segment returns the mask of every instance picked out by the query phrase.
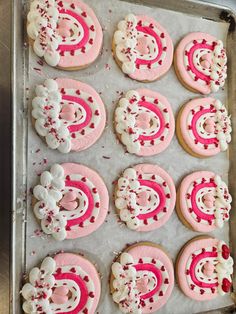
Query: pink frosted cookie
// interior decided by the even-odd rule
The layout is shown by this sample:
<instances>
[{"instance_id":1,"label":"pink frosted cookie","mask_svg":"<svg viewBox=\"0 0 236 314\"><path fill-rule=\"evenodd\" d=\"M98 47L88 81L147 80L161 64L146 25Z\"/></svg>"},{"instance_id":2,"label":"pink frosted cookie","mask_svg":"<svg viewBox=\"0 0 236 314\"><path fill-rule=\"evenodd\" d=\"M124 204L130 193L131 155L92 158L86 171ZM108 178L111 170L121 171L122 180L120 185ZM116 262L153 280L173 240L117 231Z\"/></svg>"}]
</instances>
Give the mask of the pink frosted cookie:
<instances>
[{"instance_id":1,"label":"pink frosted cookie","mask_svg":"<svg viewBox=\"0 0 236 314\"><path fill-rule=\"evenodd\" d=\"M220 101L210 97L208 98L197 98L190 101L180 109L177 120L176 132L180 143L187 152L196 157L209 157L217 154L222 151L226 151L231 140L231 136L230 134L232 130L231 125L231 121L226 108Z\"/></svg>"},{"instance_id":2,"label":"pink frosted cookie","mask_svg":"<svg viewBox=\"0 0 236 314\"><path fill-rule=\"evenodd\" d=\"M175 126L175 122L171 106L166 98L159 93L146 89L139 89L137 90L131 90L127 92L124 98L121 98L115 111L115 128L119 139L125 146L129 153L133 153L139 156L149 156L157 154L165 150L170 143L174 134Z\"/></svg>"},{"instance_id":3,"label":"pink frosted cookie","mask_svg":"<svg viewBox=\"0 0 236 314\"><path fill-rule=\"evenodd\" d=\"M181 40L176 49L174 61L175 61L175 69L180 80L184 85L184 86L197 93L207 94L218 91L220 87L223 87L227 76L227 65L226 67L227 60L226 53L222 41L218 40L214 37L205 33L198 32L194 33L190 33Z\"/></svg>"},{"instance_id":4,"label":"pink frosted cookie","mask_svg":"<svg viewBox=\"0 0 236 314\"><path fill-rule=\"evenodd\" d=\"M49 65L67 70L73 70L86 67L96 60L100 52L103 39L102 29L92 9L82 2L77 0L34 0L30 6L30 10L27 17L27 33L32 43L34 52L45 60Z\"/></svg>"},{"instance_id":5,"label":"pink frosted cookie","mask_svg":"<svg viewBox=\"0 0 236 314\"><path fill-rule=\"evenodd\" d=\"M105 219L108 210L109 198L107 189L103 181L96 172L82 165L70 163L66 163L61 165L55 164L51 167L50 171L44 171L40 177L40 184L34 187L33 192L34 197L33 201L34 205L34 212L36 216L41 222L42 229L46 234L50 234L57 240L72 239L85 236L93 232L101 226Z\"/></svg>"},{"instance_id":6,"label":"pink frosted cookie","mask_svg":"<svg viewBox=\"0 0 236 314\"><path fill-rule=\"evenodd\" d=\"M181 183L177 195L177 212L183 223L195 231L204 232L210 232L218 228L223 227L225 221L229 221L229 212L231 208L230 204L232 200L231 196L229 193L227 185L222 180L219 176L212 172L206 171L198 171L200 172L195 172L185 177Z\"/></svg>"},{"instance_id":7,"label":"pink frosted cookie","mask_svg":"<svg viewBox=\"0 0 236 314\"><path fill-rule=\"evenodd\" d=\"M150 242L141 242L127 248L112 265L112 269L110 281L110 288L114 302L118 304L122 313L133 313L138 314L155 312L166 304L172 292L174 284L174 271L172 261L162 248L158 245Z\"/></svg>"},{"instance_id":8,"label":"pink frosted cookie","mask_svg":"<svg viewBox=\"0 0 236 314\"><path fill-rule=\"evenodd\" d=\"M177 278L179 286L184 293L186 295L190 298L200 301L211 300L220 295L224 295L230 291L232 281L231 276L233 272L233 261L228 247L225 242L211 237L203 236L205 237L198 237L191 240L184 246L179 254L176 265Z\"/></svg>"},{"instance_id":9,"label":"pink frosted cookie","mask_svg":"<svg viewBox=\"0 0 236 314\"><path fill-rule=\"evenodd\" d=\"M128 228L138 231L148 231L156 229L165 224L172 214L175 205L176 195L175 186L173 181L169 174L156 165L146 164L140 164L131 168L127 168L119 179L115 191L115 205L120 217L121 221L125 222Z\"/></svg>"},{"instance_id":10,"label":"pink frosted cookie","mask_svg":"<svg viewBox=\"0 0 236 314\"><path fill-rule=\"evenodd\" d=\"M104 129L106 122L106 113L104 105L100 97L92 87L84 83L70 79L59 78L55 80L51 79L45 80L44 85L36 85L36 96L32 102L32 114L36 131L41 137L45 137L46 142L49 147L53 149L57 149L63 153L67 153L71 151L80 151L89 147L95 143L101 135Z\"/></svg>"},{"instance_id":11,"label":"pink frosted cookie","mask_svg":"<svg viewBox=\"0 0 236 314\"><path fill-rule=\"evenodd\" d=\"M116 60L123 72L133 79L140 81L153 81L161 77L168 71L171 66L173 58L173 43L167 31L157 22L153 18L143 15L137 16L130 14L125 17L126 18L118 23L118 30L114 33L113 44L113 52Z\"/></svg>"},{"instance_id":12,"label":"pink frosted cookie","mask_svg":"<svg viewBox=\"0 0 236 314\"><path fill-rule=\"evenodd\" d=\"M70 253L61 253L51 257L46 257L42 262L40 267L35 267L30 271L28 281L22 288L22 295L24 299L23 307L24 313L67 314L94 314L96 310L100 297L101 289L100 277L95 267L90 261L79 255Z\"/></svg>"}]
</instances>

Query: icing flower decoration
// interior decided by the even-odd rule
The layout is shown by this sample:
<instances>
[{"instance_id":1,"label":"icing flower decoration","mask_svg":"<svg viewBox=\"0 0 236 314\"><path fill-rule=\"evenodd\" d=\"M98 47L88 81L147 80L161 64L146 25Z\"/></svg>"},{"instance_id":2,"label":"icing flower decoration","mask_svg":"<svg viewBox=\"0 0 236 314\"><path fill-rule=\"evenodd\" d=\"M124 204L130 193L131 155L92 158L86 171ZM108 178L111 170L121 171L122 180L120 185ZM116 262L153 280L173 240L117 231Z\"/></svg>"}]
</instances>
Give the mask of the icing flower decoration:
<instances>
[{"instance_id":1,"label":"icing flower decoration","mask_svg":"<svg viewBox=\"0 0 236 314\"><path fill-rule=\"evenodd\" d=\"M154 243L139 243L128 248L127 252L123 252L116 261L112 264L111 289L113 301L119 305L119 308L122 313L135 313L139 314L156 312L160 308L166 303L172 291L174 283L173 264L160 247L157 247Z\"/></svg>"},{"instance_id":2,"label":"icing flower decoration","mask_svg":"<svg viewBox=\"0 0 236 314\"><path fill-rule=\"evenodd\" d=\"M210 300L220 295L224 295L230 291L232 283L233 265L233 261L228 247L224 241L208 237L200 238L192 239L184 248L181 252L178 258L177 269L177 275L180 287L187 296L198 301Z\"/></svg>"},{"instance_id":3,"label":"icing flower decoration","mask_svg":"<svg viewBox=\"0 0 236 314\"><path fill-rule=\"evenodd\" d=\"M119 139L125 146L128 152L141 156L149 156L157 154L166 149L170 143L174 134L175 122L171 107L166 98L159 93L146 89L139 89L137 90L131 90L126 93L125 97L121 98L115 111L115 128Z\"/></svg>"},{"instance_id":4,"label":"icing flower decoration","mask_svg":"<svg viewBox=\"0 0 236 314\"><path fill-rule=\"evenodd\" d=\"M57 149L63 153L68 153L71 151L80 151L86 149L96 142L101 135L105 126L106 120L106 114L103 102L94 89L86 84L70 79L47 79L42 85L38 85L35 90L36 96L32 102L32 115L35 122L35 128L37 132L41 137L45 137L46 142L49 147L53 149Z\"/></svg>"},{"instance_id":5,"label":"icing flower decoration","mask_svg":"<svg viewBox=\"0 0 236 314\"><path fill-rule=\"evenodd\" d=\"M51 257L46 257L43 261L40 267L35 267L30 271L28 281L23 287L21 292L24 299L23 308L24 313L33 314L40 314L45 313L49 314L70 313L95 313L99 301L101 290L100 278L96 269L92 263L83 257L76 254L66 253L61 253Z\"/></svg>"},{"instance_id":6,"label":"icing flower decoration","mask_svg":"<svg viewBox=\"0 0 236 314\"><path fill-rule=\"evenodd\" d=\"M42 0L33 0L30 6L30 10L27 16L27 32L30 39L33 43L33 50L39 57L43 57L46 62L51 66L66 69L75 69L87 66L94 61L98 56L101 48L103 36L101 27L92 9L82 2L71 3L70 1Z\"/></svg>"},{"instance_id":7,"label":"icing flower decoration","mask_svg":"<svg viewBox=\"0 0 236 314\"><path fill-rule=\"evenodd\" d=\"M208 94L212 92L217 92L219 88L223 87L227 76L227 59L226 52L221 41L210 35L205 33L195 32L197 33L190 33L181 40L176 50L175 57L175 67L179 77L186 87L186 84L192 91L199 92L203 94Z\"/></svg>"},{"instance_id":8,"label":"icing flower decoration","mask_svg":"<svg viewBox=\"0 0 236 314\"><path fill-rule=\"evenodd\" d=\"M171 38L165 29L158 23L150 17L142 15L137 17L133 14L128 14L125 19L119 22L113 38L113 50L115 57L123 72L133 79L140 81L152 81L158 79L168 71L172 63L173 55L173 46Z\"/></svg>"},{"instance_id":9,"label":"icing flower decoration","mask_svg":"<svg viewBox=\"0 0 236 314\"><path fill-rule=\"evenodd\" d=\"M44 171L40 177L40 184L34 187L33 191L34 197L34 211L36 218L40 220L42 229L45 233L53 236L56 240L61 241L67 238L75 238L84 236L96 230L102 224L105 219L108 208L108 192L101 178L93 171L85 166L74 164L54 164L49 171Z\"/></svg>"},{"instance_id":10,"label":"icing flower decoration","mask_svg":"<svg viewBox=\"0 0 236 314\"><path fill-rule=\"evenodd\" d=\"M121 221L125 222L128 228L138 231L149 231L160 227L167 221L172 213L175 203L175 198L176 196L174 183L167 173L164 170L157 166L145 164L141 164L131 168L127 168L119 179L117 183L115 194L115 205L120 217Z\"/></svg>"}]
</instances>

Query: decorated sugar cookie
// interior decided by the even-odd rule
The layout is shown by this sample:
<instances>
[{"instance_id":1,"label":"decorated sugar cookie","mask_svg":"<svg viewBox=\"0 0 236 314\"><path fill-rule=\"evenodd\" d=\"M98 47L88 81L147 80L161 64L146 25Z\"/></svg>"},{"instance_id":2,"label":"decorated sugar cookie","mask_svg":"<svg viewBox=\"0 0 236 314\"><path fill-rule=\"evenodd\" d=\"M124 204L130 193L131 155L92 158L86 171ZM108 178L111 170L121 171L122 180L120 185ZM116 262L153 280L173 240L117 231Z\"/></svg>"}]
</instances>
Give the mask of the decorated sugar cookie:
<instances>
[{"instance_id":1,"label":"decorated sugar cookie","mask_svg":"<svg viewBox=\"0 0 236 314\"><path fill-rule=\"evenodd\" d=\"M101 288L100 277L94 265L87 259L77 254L67 253L61 253L51 257L46 257L42 262L40 267L35 267L30 271L28 281L22 288L22 295L24 299L23 306L24 313L37 314L41 313L54 314L58 313L63 314L75 314L82 313L92 314L96 313L96 309L100 298Z\"/></svg>"},{"instance_id":2,"label":"decorated sugar cookie","mask_svg":"<svg viewBox=\"0 0 236 314\"><path fill-rule=\"evenodd\" d=\"M86 67L96 60L100 52L103 39L102 29L92 9L82 2L77 0L34 0L30 6L30 10L27 17L27 32L32 44L34 52L41 57L51 66L61 68L67 70L74 70Z\"/></svg>"},{"instance_id":3,"label":"decorated sugar cookie","mask_svg":"<svg viewBox=\"0 0 236 314\"><path fill-rule=\"evenodd\" d=\"M131 168L127 168L119 179L115 189L115 205L121 221L125 222L128 228L138 231L149 231L160 227L167 222L173 211L175 205L176 195L174 182L170 176L163 169L156 165L146 164L140 164Z\"/></svg>"},{"instance_id":4,"label":"decorated sugar cookie","mask_svg":"<svg viewBox=\"0 0 236 314\"><path fill-rule=\"evenodd\" d=\"M190 101L180 109L177 120L177 135L181 145L182 145L185 150L194 156L199 157L208 157L216 155L222 151L226 151L231 140L231 136L230 134L232 130L230 117L225 106L218 100L208 97L210 98L197 98Z\"/></svg>"},{"instance_id":5,"label":"decorated sugar cookie","mask_svg":"<svg viewBox=\"0 0 236 314\"><path fill-rule=\"evenodd\" d=\"M224 86L225 80L227 76L227 61L226 52L221 41L206 33L197 32L195 33L190 33L181 40L176 49L174 61L175 61L175 69L180 80L186 87L195 92L205 94L209 94L213 92L217 92L220 88Z\"/></svg>"},{"instance_id":6,"label":"decorated sugar cookie","mask_svg":"<svg viewBox=\"0 0 236 314\"><path fill-rule=\"evenodd\" d=\"M157 154L161 152L167 148L173 138L175 126L175 122L171 106L165 97L158 93L147 89L140 89L136 90L129 90L124 97L120 99L116 109L114 118L115 122L115 128L118 138L124 145L129 153L133 153L139 156L149 156Z\"/></svg>"},{"instance_id":7,"label":"decorated sugar cookie","mask_svg":"<svg viewBox=\"0 0 236 314\"><path fill-rule=\"evenodd\" d=\"M195 172L185 177L181 183L177 195L177 213L185 225L196 231L203 232L210 232L218 228L223 228L224 222L229 220L229 214L231 207L230 202L231 204L232 199L227 186L220 176L208 171L198 171L200 172Z\"/></svg>"},{"instance_id":8,"label":"decorated sugar cookie","mask_svg":"<svg viewBox=\"0 0 236 314\"><path fill-rule=\"evenodd\" d=\"M120 21L114 34L113 41L113 50L114 56L118 64L121 68L123 72L133 79L140 81L153 81L164 75L169 69L172 63L173 57L173 43L167 31L157 22L151 17L142 15L136 16L133 14L128 14L124 20Z\"/></svg>"},{"instance_id":9,"label":"decorated sugar cookie","mask_svg":"<svg viewBox=\"0 0 236 314\"><path fill-rule=\"evenodd\" d=\"M183 248L179 254L176 265L177 273L177 278L180 289L184 292L184 294L193 299L200 301L210 300L230 292L232 281L231 277L233 272L233 261L228 247L225 242L217 239L205 236L206 237L197 237L188 242Z\"/></svg>"},{"instance_id":10,"label":"decorated sugar cookie","mask_svg":"<svg viewBox=\"0 0 236 314\"><path fill-rule=\"evenodd\" d=\"M155 312L166 304L172 292L174 284L174 271L172 261L160 246L150 242L141 242L127 248L112 265L112 268L110 280L110 285L113 301L118 304L119 308L122 313L134 313L138 314Z\"/></svg>"},{"instance_id":11,"label":"decorated sugar cookie","mask_svg":"<svg viewBox=\"0 0 236 314\"><path fill-rule=\"evenodd\" d=\"M106 113L104 105L100 97L92 87L84 83L70 79L58 78L60 79L46 79L43 85L37 85L35 90L36 96L32 102L32 112L33 122L36 130L39 135L44 138L48 146L53 149L57 149L63 153L67 153L71 151L80 151L89 147L95 143L101 135L104 129L106 122Z\"/></svg>"},{"instance_id":12,"label":"decorated sugar cookie","mask_svg":"<svg viewBox=\"0 0 236 314\"><path fill-rule=\"evenodd\" d=\"M33 192L33 203L35 216L40 220L42 229L46 234L50 234L57 240L71 239L85 236L93 232L101 226L105 219L108 209L109 198L107 189L103 181L96 172L80 164L66 163L61 165L55 164L51 167L50 171L44 171L40 177L40 184L34 187Z\"/></svg>"}]
</instances>

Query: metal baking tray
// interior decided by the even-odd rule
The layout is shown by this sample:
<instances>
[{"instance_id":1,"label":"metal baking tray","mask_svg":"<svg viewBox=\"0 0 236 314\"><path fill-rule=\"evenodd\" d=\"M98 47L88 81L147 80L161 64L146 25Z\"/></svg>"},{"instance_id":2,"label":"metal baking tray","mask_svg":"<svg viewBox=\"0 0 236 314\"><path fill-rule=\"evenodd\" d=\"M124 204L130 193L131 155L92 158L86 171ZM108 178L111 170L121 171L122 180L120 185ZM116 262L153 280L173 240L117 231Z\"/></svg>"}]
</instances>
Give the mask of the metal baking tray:
<instances>
[{"instance_id":1,"label":"metal baking tray","mask_svg":"<svg viewBox=\"0 0 236 314\"><path fill-rule=\"evenodd\" d=\"M20 291L25 272L26 250L26 217L27 209L26 202L27 180L27 157L28 149L27 145L28 121L27 87L28 73L28 59L27 48L24 44L26 41L25 22L26 18L26 1L13 0L13 9L12 28L13 32L12 41L12 131L13 143L12 150L13 154L12 161L12 230L11 272L10 313L21 313L21 308ZM230 168L229 175L229 186L233 199L230 224L230 243L234 260L236 261L236 184L235 180L236 176L236 164L234 161L236 154L236 16L234 12L227 7L201 2L194 0L128 0L131 2L148 6L176 11L192 15L200 18L212 20L218 22L223 21L229 24L229 29L227 37L228 73L227 86L228 84L228 100L229 108L232 118L233 132L232 141L229 151ZM213 311L215 313L233 313L236 308L234 305L226 308ZM234 275L233 286L236 292L236 276ZM232 297L236 299L233 292Z\"/></svg>"}]
</instances>

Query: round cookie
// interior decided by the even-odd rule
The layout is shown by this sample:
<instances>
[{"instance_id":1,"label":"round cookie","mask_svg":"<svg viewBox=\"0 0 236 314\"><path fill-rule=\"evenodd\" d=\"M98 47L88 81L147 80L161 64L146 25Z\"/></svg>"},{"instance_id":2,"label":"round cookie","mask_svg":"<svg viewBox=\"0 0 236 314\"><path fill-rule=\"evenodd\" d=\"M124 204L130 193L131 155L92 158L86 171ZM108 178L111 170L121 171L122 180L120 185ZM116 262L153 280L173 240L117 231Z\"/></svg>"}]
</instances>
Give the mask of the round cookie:
<instances>
[{"instance_id":1,"label":"round cookie","mask_svg":"<svg viewBox=\"0 0 236 314\"><path fill-rule=\"evenodd\" d=\"M115 205L121 221L125 222L128 228L138 231L150 231L159 228L167 222L171 215L175 206L176 194L174 182L167 172L158 166L149 164L140 164L131 168L127 168L119 179L115 189Z\"/></svg>"},{"instance_id":2,"label":"round cookie","mask_svg":"<svg viewBox=\"0 0 236 314\"><path fill-rule=\"evenodd\" d=\"M44 171L40 176L40 184L34 187L33 192L33 196L34 214L40 221L42 229L46 234L51 234L57 240L61 241L65 239L72 239L85 236L93 232L99 228L104 221L107 214L109 203L109 197L107 189L103 181L97 173L89 168L79 164L69 163L65 163L61 165L55 163L49 171Z\"/></svg>"},{"instance_id":3,"label":"round cookie","mask_svg":"<svg viewBox=\"0 0 236 314\"><path fill-rule=\"evenodd\" d=\"M159 153L165 150L168 146L173 138L175 127L175 122L171 106L166 98L159 93L146 89L129 90L124 97L120 99L116 109L114 117L116 134L129 153L133 153L139 156L151 156Z\"/></svg>"},{"instance_id":4,"label":"round cookie","mask_svg":"<svg viewBox=\"0 0 236 314\"><path fill-rule=\"evenodd\" d=\"M123 20L118 23L117 29L114 34L112 47L114 56L116 61L121 68L123 72L133 79L144 82L154 81L164 75L168 71L171 66L173 58L173 43L167 31L157 22L153 18L143 15L136 16L133 14L129 14Z\"/></svg>"},{"instance_id":5,"label":"round cookie","mask_svg":"<svg viewBox=\"0 0 236 314\"><path fill-rule=\"evenodd\" d=\"M199 32L189 34L182 39L178 45L175 51L174 63L177 76L184 86L192 91L197 93L208 94L218 91L220 87L223 87L227 76L227 67L226 65L227 61L226 52L221 41L208 34Z\"/></svg>"},{"instance_id":6,"label":"round cookie","mask_svg":"<svg viewBox=\"0 0 236 314\"><path fill-rule=\"evenodd\" d=\"M60 1L54 0L34 0L30 6L30 10L27 16L27 32L34 51L38 56L43 58L51 66L67 70L77 70L88 66L96 60L101 50L103 38L102 28L92 9L82 2L77 0L64 0Z\"/></svg>"},{"instance_id":7,"label":"round cookie","mask_svg":"<svg viewBox=\"0 0 236 314\"><path fill-rule=\"evenodd\" d=\"M227 185L222 180L220 176L208 171L198 171L200 172L195 172L185 177L182 181L178 190L177 195L176 209L179 217L186 226L195 231L202 232L210 232L218 228L223 228L224 222L229 220L229 213L231 206L232 197L229 193Z\"/></svg>"},{"instance_id":8,"label":"round cookie","mask_svg":"<svg viewBox=\"0 0 236 314\"><path fill-rule=\"evenodd\" d=\"M28 281L22 288L22 295L24 299L23 307L24 313L36 313L59 314L86 313L92 314L96 313L96 309L100 298L101 290L101 284L100 277L94 265L87 259L77 254L69 253L60 253L52 257L46 257L42 262L40 267L35 267L30 271Z\"/></svg>"},{"instance_id":9,"label":"round cookie","mask_svg":"<svg viewBox=\"0 0 236 314\"><path fill-rule=\"evenodd\" d=\"M209 97L207 98L197 98L190 101L183 106L178 113L176 131L179 142L187 152L196 157L201 158L213 156L223 151L226 151L231 140L231 136L230 134L232 130L231 125L231 121L226 108L220 101Z\"/></svg>"},{"instance_id":10,"label":"round cookie","mask_svg":"<svg viewBox=\"0 0 236 314\"><path fill-rule=\"evenodd\" d=\"M127 248L117 259L112 265L112 269L110 279L110 286L111 292L114 302L118 304L121 312L126 313L135 313L139 314L146 313L153 313L165 305L171 295L174 285L174 271L172 261L162 248L158 245L150 242L140 242Z\"/></svg>"},{"instance_id":11,"label":"round cookie","mask_svg":"<svg viewBox=\"0 0 236 314\"><path fill-rule=\"evenodd\" d=\"M232 284L231 276L233 272L233 261L228 247L225 242L211 237L203 236L205 237L197 237L189 241L181 250L177 259L176 268L177 280L180 288L187 297L199 301L211 300L221 295L224 295L229 292Z\"/></svg>"},{"instance_id":12,"label":"round cookie","mask_svg":"<svg viewBox=\"0 0 236 314\"><path fill-rule=\"evenodd\" d=\"M57 149L63 153L67 153L71 151L81 151L93 145L100 137L105 127L106 121L106 113L104 105L98 93L90 86L84 83L70 79L60 78L56 79L46 79L43 85L37 85L35 90L36 96L32 102L32 111L33 123L38 134L45 139L48 146L53 149Z\"/></svg>"}]
</instances>

